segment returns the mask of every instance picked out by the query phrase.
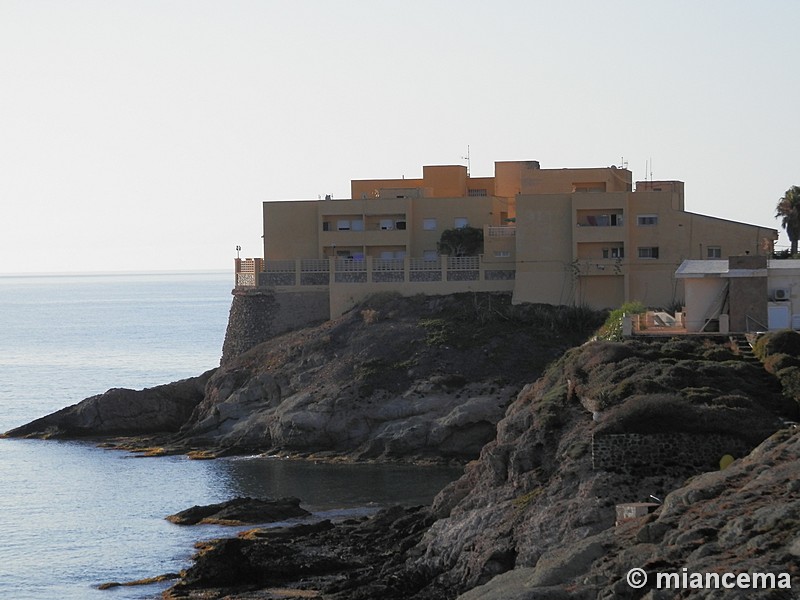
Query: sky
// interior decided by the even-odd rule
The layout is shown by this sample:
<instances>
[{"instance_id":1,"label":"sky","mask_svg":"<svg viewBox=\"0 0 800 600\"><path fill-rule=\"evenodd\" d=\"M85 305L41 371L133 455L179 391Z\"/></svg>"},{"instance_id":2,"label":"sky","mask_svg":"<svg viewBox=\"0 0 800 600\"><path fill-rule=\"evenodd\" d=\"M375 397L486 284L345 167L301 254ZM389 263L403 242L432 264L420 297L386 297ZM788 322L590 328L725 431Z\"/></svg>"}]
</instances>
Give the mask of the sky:
<instances>
[{"instance_id":1,"label":"sky","mask_svg":"<svg viewBox=\"0 0 800 600\"><path fill-rule=\"evenodd\" d=\"M494 161L538 160L543 168L628 166L635 179L674 179L686 182L686 210L781 229L773 213L781 195L800 180L800 55L794 31L800 19L800 3L795 0L652 0L456 0L0 0L0 273L232 269L237 244L243 257L261 256L261 202L267 200L348 197L350 179L421 177L423 164L464 164L469 147L472 176L492 176ZM782 229L778 246L789 246Z\"/></svg>"}]
</instances>

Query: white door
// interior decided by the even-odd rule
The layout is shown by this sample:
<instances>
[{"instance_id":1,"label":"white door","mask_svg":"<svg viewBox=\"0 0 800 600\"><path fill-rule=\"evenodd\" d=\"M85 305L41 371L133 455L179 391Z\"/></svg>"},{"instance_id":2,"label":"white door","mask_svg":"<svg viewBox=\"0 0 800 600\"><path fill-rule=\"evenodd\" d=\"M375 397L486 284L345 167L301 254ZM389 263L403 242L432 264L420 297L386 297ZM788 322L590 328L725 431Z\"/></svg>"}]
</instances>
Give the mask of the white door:
<instances>
[{"instance_id":1,"label":"white door","mask_svg":"<svg viewBox=\"0 0 800 600\"><path fill-rule=\"evenodd\" d=\"M770 331L784 329L788 329L790 326L789 305L774 305L772 306L768 306L768 326Z\"/></svg>"}]
</instances>

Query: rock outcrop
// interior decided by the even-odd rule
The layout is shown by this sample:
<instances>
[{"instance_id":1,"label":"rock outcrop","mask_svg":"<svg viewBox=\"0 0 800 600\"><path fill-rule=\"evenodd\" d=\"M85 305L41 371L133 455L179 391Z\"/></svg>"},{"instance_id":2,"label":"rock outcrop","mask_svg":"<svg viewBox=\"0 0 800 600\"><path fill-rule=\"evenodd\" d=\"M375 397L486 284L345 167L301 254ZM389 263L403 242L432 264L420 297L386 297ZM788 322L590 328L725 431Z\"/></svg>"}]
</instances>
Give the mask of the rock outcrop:
<instances>
[{"instance_id":1,"label":"rock outcrop","mask_svg":"<svg viewBox=\"0 0 800 600\"><path fill-rule=\"evenodd\" d=\"M433 519L426 509L393 507L384 510L372 517L335 524L328 521L282 528L260 529L245 532L238 537L211 541L201 545L193 565L183 573L180 582L164 594L165 600L225 598L278 598L323 597L329 600L406 600L427 583L423 577L408 578L404 566L407 550L416 544Z\"/></svg>"},{"instance_id":2,"label":"rock outcrop","mask_svg":"<svg viewBox=\"0 0 800 600\"><path fill-rule=\"evenodd\" d=\"M269 523L289 519L309 516L311 513L300 507L300 499L293 497L277 499L265 499L244 497L210 505L194 506L167 517L168 521L180 525L211 524L237 526L247 524Z\"/></svg>"},{"instance_id":3,"label":"rock outcrop","mask_svg":"<svg viewBox=\"0 0 800 600\"><path fill-rule=\"evenodd\" d=\"M439 493L414 544L410 538L370 571L369 582L355 575L345 597L417 600L477 599L518 600L584 598L672 598L652 590L655 573L682 571L788 573L792 579L798 577L800 488L795 480L800 468L800 432L784 423L798 418L798 403L782 394L780 383L757 363L738 356L726 340L676 338L668 340L587 343L566 353L537 382L524 387L497 427L497 435L466 468L463 476ZM730 437L746 448L726 470L693 462L645 467L631 459L633 467L595 468L592 459L592 435L663 435L680 432L686 445L714 434ZM256 584L244 595L227 589L230 598L269 598L263 587L278 584L335 599L336 570L326 580L286 578ZM654 496L665 501L653 514L615 527L617 504L650 500ZM652 583L641 590L630 587L624 577L631 567L643 568ZM751 589L725 597L788 597ZM688 590L682 597L716 597L712 591ZM339 530L358 541L357 530ZM193 580L194 591L205 587L201 580ZM294 544L285 550L289 557L297 550Z\"/></svg>"},{"instance_id":4,"label":"rock outcrop","mask_svg":"<svg viewBox=\"0 0 800 600\"><path fill-rule=\"evenodd\" d=\"M656 512L565 545L552 547L532 566L515 569L461 595L458 600L523 600L544 598L617 599L689 597L694 598L726 598L739 599L762 598L794 598L800 582L800 491L800 429L793 427L776 433L749 455L724 470L699 475L669 494ZM747 588L725 589L720 578L727 573L748 575ZM625 576L634 568L643 569L645 580L641 587L633 589Z\"/></svg>"},{"instance_id":5,"label":"rock outcrop","mask_svg":"<svg viewBox=\"0 0 800 600\"><path fill-rule=\"evenodd\" d=\"M176 452L204 449L208 455L253 452L287 453L322 457L345 456L359 460L426 460L463 462L475 458L484 444L494 438L496 424L523 385L539 376L548 363L585 338L598 326L602 315L588 310L540 305L511 306L509 294L464 294L451 296L402 298L394 295L376 296L337 320L276 337L228 360L201 382L207 384L199 399L195 392L183 413L166 418L170 408L150 402L150 397L166 403L170 386L136 393L113 391L15 430L9 435L102 435L110 433L131 435L144 432L140 424L153 428L163 417L165 430L181 429L176 435L146 442Z\"/></svg>"},{"instance_id":6,"label":"rock outcrop","mask_svg":"<svg viewBox=\"0 0 800 600\"><path fill-rule=\"evenodd\" d=\"M237 450L348 455L357 459L443 459L466 460L476 457L482 446L494 437L495 426L524 383L537 377L548 363L588 335L598 323L598 313L563 307L537 306L513 307L507 294L470 294L453 296L404 298L391 295L375 297L337 320L272 339L227 362L210 378L205 397L175 441L189 447L215 447L223 451Z\"/></svg>"},{"instance_id":7,"label":"rock outcrop","mask_svg":"<svg viewBox=\"0 0 800 600\"><path fill-rule=\"evenodd\" d=\"M123 435L140 435L176 432L184 425L204 396L205 386L214 370L210 370L200 376L141 390L116 388L100 394L14 429L4 435L11 437L72 438Z\"/></svg>"},{"instance_id":8,"label":"rock outcrop","mask_svg":"<svg viewBox=\"0 0 800 600\"><path fill-rule=\"evenodd\" d=\"M674 338L649 341L631 340L623 343L593 342L572 350L553 364L539 381L523 390L498 426L497 438L483 448L480 459L468 465L464 476L445 489L436 499L433 510L440 518L426 535L421 565L434 570L461 592L486 583L497 575L518 567L535 567L544 555L562 546L580 543L614 525L616 504L647 501L651 495L662 498L682 485L686 478L717 466L699 466L693 463L642 466L635 455L630 458L634 468L594 469L592 457L592 436L628 433L657 436L676 431L702 441L711 434L726 434L750 450L781 427L784 419L797 420L798 404L782 395L779 383L759 364L738 358L724 341Z\"/></svg>"}]
</instances>

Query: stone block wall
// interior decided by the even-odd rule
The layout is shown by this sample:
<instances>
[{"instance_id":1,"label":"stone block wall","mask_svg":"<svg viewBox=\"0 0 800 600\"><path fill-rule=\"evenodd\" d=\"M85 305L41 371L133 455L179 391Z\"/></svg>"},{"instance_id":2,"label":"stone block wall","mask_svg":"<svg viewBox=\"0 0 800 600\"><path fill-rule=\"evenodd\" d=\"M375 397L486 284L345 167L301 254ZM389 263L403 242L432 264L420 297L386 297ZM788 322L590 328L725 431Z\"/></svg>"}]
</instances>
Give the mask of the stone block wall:
<instances>
[{"instance_id":1,"label":"stone block wall","mask_svg":"<svg viewBox=\"0 0 800 600\"><path fill-rule=\"evenodd\" d=\"M223 364L253 347L283 333L330 319L329 293L325 291L280 292L269 288L235 288L233 292L233 296L223 348L221 363Z\"/></svg>"},{"instance_id":2,"label":"stone block wall","mask_svg":"<svg viewBox=\"0 0 800 600\"><path fill-rule=\"evenodd\" d=\"M592 459L594 469L624 472L655 474L673 473L678 474L688 474L719 469L719 460L728 453L735 458L740 458L752 451L752 446L735 437L718 434L691 434L685 433L643 434L628 433L622 434L592 435Z\"/></svg>"}]
</instances>

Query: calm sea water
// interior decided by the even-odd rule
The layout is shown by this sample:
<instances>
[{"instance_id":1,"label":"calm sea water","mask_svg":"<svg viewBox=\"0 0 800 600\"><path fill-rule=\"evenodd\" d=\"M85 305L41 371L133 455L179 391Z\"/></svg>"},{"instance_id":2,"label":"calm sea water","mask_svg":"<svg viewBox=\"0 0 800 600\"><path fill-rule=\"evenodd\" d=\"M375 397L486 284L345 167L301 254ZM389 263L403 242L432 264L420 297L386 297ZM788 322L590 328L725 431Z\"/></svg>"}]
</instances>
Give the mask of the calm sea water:
<instances>
[{"instance_id":1,"label":"calm sea water","mask_svg":"<svg viewBox=\"0 0 800 600\"><path fill-rule=\"evenodd\" d=\"M330 465L252 457L193 462L182 457L138 458L122 452L99 449L89 443L1 439L0 452L0 598L43 600L108 600L157 598L165 585L97 590L96 585L110 581L128 581L180 570L188 565L195 540L231 534L231 530L209 526L185 528L168 523L163 517L193 505L222 501L237 496L297 496L317 515L334 517L362 513L390 503L427 504L438 490L459 474L454 469L364 465ZM232 274L226 273L127 274L58 276L0 276L0 432L114 387L142 388L196 375L218 364L231 300Z\"/></svg>"}]
</instances>

